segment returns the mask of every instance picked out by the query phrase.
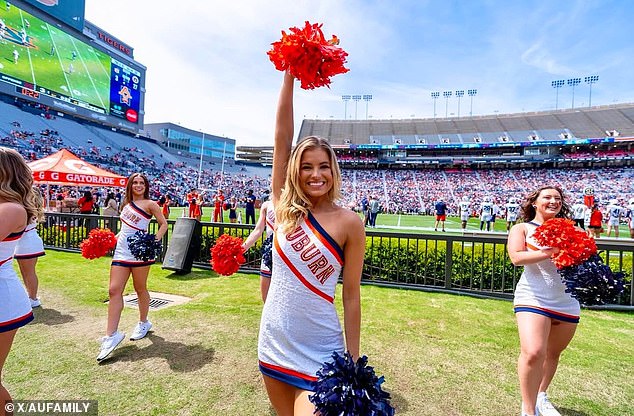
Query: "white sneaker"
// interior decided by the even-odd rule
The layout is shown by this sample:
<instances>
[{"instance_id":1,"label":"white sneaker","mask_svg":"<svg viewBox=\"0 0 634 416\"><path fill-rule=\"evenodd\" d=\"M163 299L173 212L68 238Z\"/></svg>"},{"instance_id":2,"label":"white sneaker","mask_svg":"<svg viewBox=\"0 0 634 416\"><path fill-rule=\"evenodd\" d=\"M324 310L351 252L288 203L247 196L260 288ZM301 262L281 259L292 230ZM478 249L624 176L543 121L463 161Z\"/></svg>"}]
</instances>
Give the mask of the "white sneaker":
<instances>
[{"instance_id":1,"label":"white sneaker","mask_svg":"<svg viewBox=\"0 0 634 416\"><path fill-rule=\"evenodd\" d=\"M41 306L41 302L39 298L33 299L29 298L32 309L36 308Z\"/></svg>"},{"instance_id":2,"label":"white sneaker","mask_svg":"<svg viewBox=\"0 0 634 416\"><path fill-rule=\"evenodd\" d=\"M125 334L117 331L110 336L106 336L102 338L101 343L100 351L97 357L97 361L101 361L107 358L118 345L122 342L125 337Z\"/></svg>"},{"instance_id":3,"label":"white sneaker","mask_svg":"<svg viewBox=\"0 0 634 416\"><path fill-rule=\"evenodd\" d=\"M130 337L130 340L134 341L139 340L145 337L152 327L152 323L148 320L145 322L139 322L134 328Z\"/></svg>"},{"instance_id":4,"label":"white sneaker","mask_svg":"<svg viewBox=\"0 0 634 416\"><path fill-rule=\"evenodd\" d=\"M536 408L538 416L562 416L556 409L553 405L548 398L547 394L545 392L541 392L538 394Z\"/></svg>"}]
</instances>

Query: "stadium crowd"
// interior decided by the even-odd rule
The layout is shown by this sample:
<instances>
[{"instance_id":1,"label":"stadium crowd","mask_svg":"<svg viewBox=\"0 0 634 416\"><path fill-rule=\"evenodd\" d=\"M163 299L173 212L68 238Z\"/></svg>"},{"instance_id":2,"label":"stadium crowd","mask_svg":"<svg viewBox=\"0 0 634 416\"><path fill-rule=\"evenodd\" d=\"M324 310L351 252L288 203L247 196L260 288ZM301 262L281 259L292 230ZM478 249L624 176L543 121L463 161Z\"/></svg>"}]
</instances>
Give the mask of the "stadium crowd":
<instances>
[{"instance_id":1,"label":"stadium crowd","mask_svg":"<svg viewBox=\"0 0 634 416\"><path fill-rule=\"evenodd\" d=\"M593 190L596 200L606 213L609 201L614 200L623 208L623 220L625 220L629 202L634 196L634 168L602 168L495 169L489 170L459 169L389 170L343 170L343 205L356 210L362 210L363 200L375 199L379 201L382 212L392 213L433 215L436 202L445 200L448 215L459 215L459 205L462 200L470 201L473 216L477 216L479 208L486 196L501 210L510 198L522 199L528 189L532 189L535 183L549 183L561 186L573 202L582 199L587 190ZM55 130L30 131L15 122L9 134L0 137L0 145L15 148L29 161L37 160L65 147L87 162L124 176L139 171L146 173L152 182L152 198L157 201L163 195L169 195L173 206L187 206L186 194L197 188L204 206L213 206L212 195L222 188L227 200L233 197L242 202L251 189L259 200L268 196L270 176L250 172L247 166L238 171L222 171L211 165L204 169L199 181L197 163L163 161L161 155L148 154L138 147L125 146L120 149L95 147L88 139L85 146L68 145ZM81 190L63 190L52 186L50 199L56 199L61 192L71 196L80 195ZM107 189L95 189L98 204L107 193Z\"/></svg>"}]
</instances>

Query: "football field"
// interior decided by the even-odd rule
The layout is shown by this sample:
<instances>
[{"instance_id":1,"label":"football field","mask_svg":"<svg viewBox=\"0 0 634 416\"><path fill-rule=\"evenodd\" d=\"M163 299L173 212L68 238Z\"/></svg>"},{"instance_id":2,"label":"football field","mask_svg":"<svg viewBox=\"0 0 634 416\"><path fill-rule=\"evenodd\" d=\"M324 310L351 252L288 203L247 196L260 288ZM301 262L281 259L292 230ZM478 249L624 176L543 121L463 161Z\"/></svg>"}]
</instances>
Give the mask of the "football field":
<instances>
[{"instance_id":1,"label":"football field","mask_svg":"<svg viewBox=\"0 0 634 416\"><path fill-rule=\"evenodd\" d=\"M111 64L108 55L76 39L59 29L13 6L8 9L0 7L0 17L5 25L0 42L0 73L16 78L57 93L105 109L109 109L110 78Z\"/></svg>"}]
</instances>

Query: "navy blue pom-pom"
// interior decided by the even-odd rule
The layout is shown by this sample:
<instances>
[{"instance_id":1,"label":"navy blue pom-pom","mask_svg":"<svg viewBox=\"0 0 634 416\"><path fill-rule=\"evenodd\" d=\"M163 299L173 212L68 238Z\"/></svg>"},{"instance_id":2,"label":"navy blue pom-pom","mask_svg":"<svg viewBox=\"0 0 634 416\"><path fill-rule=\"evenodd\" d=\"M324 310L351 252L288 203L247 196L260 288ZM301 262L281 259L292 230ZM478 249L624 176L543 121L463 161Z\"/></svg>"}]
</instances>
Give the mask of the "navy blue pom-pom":
<instances>
[{"instance_id":1,"label":"navy blue pom-pom","mask_svg":"<svg viewBox=\"0 0 634 416\"><path fill-rule=\"evenodd\" d=\"M317 373L316 389L314 394L309 396L309 400L313 403L321 416L356 416L360 415L375 416L394 416L394 409L390 404L390 394L382 390L381 385L384 381L384 376L377 377L372 366L367 366L367 356L360 357L355 363L351 355L347 351L342 357L336 351L332 355L333 361L326 363Z\"/></svg>"},{"instance_id":2,"label":"navy blue pom-pom","mask_svg":"<svg viewBox=\"0 0 634 416\"><path fill-rule=\"evenodd\" d=\"M270 234L265 240L263 244L261 250L262 258L264 265L269 269L267 270L272 270L272 254L273 238L273 234Z\"/></svg>"},{"instance_id":3,"label":"navy blue pom-pom","mask_svg":"<svg viewBox=\"0 0 634 416\"><path fill-rule=\"evenodd\" d=\"M604 263L598 254L594 254L590 258L579 265L571 266L560 269L559 272L567 288L566 292L570 293L572 297L576 298L581 304L589 306L594 305L599 305L615 302L620 294L624 291L624 274L621 272L613 273L609 266Z\"/></svg>"},{"instance_id":4,"label":"navy blue pom-pom","mask_svg":"<svg viewBox=\"0 0 634 416\"><path fill-rule=\"evenodd\" d=\"M162 246L161 242L156 240L156 235L147 233L138 230L135 234L127 238L129 248L131 253L137 260L144 261L149 261L154 259L162 253Z\"/></svg>"}]
</instances>

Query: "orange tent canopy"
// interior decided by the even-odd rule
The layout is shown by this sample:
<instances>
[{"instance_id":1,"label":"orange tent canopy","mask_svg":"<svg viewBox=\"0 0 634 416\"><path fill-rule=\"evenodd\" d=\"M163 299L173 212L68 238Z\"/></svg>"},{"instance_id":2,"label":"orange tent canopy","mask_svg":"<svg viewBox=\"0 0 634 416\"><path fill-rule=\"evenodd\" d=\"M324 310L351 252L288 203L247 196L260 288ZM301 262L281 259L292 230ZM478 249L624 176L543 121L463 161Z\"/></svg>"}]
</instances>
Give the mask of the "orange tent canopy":
<instances>
[{"instance_id":1,"label":"orange tent canopy","mask_svg":"<svg viewBox=\"0 0 634 416\"><path fill-rule=\"evenodd\" d=\"M77 186L93 186L116 187L125 187L127 178L94 166L84 161L66 149L61 150L42 159L28 163L33 173L33 178L36 183L42 183Z\"/></svg>"}]
</instances>

